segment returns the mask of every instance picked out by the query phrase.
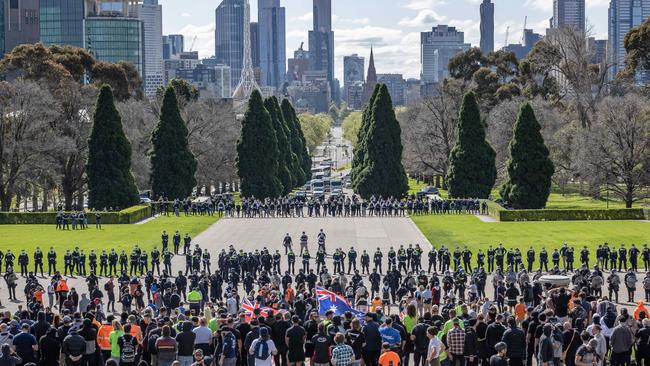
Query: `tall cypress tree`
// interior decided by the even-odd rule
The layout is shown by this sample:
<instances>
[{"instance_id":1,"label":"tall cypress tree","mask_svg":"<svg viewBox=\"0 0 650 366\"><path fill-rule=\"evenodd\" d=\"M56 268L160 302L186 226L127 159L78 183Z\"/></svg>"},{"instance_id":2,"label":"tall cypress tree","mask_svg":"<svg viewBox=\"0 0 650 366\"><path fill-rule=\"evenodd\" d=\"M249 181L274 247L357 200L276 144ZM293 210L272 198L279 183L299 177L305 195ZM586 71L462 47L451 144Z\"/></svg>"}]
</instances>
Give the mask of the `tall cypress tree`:
<instances>
[{"instance_id":1,"label":"tall cypress tree","mask_svg":"<svg viewBox=\"0 0 650 366\"><path fill-rule=\"evenodd\" d=\"M285 99L282 104L283 115L291 115L299 138L301 147L298 156L304 175L304 180L303 184L311 179L311 173L312 161L307 145L306 141L300 122L299 118L296 113L295 110L288 100Z\"/></svg>"},{"instance_id":2,"label":"tall cypress tree","mask_svg":"<svg viewBox=\"0 0 650 366\"><path fill-rule=\"evenodd\" d=\"M236 167L240 182L242 196L247 197L254 196L258 198L278 197L282 194L283 188L282 184L278 178L278 162L280 155L276 135L271 116L264 106L262 95L256 90L251 95L242 123L241 133L237 145L237 156Z\"/></svg>"},{"instance_id":3,"label":"tall cypress tree","mask_svg":"<svg viewBox=\"0 0 650 366\"><path fill-rule=\"evenodd\" d=\"M372 121L372 116L374 103L380 88L380 84L377 84L362 114L362 122L357 135L357 144L354 149L353 152L352 166L350 174L352 185L354 189L357 189L357 179L360 173L365 167L365 162L367 154L366 137Z\"/></svg>"},{"instance_id":4,"label":"tall cypress tree","mask_svg":"<svg viewBox=\"0 0 650 366\"><path fill-rule=\"evenodd\" d=\"M306 150L303 147L302 142L298 128L295 114L288 99L284 99L281 104L280 108L282 113L283 119L289 131L290 141L292 153L293 167L292 175L295 179L295 187L306 184L306 180L303 161L303 154L306 154Z\"/></svg>"},{"instance_id":5,"label":"tall cypress tree","mask_svg":"<svg viewBox=\"0 0 650 366\"><path fill-rule=\"evenodd\" d=\"M552 177L554 173L554 165L549 156L549 151L540 132L541 127L530 104L526 102L521 108L517 118L512 139L509 146L510 156L507 166L509 180L502 186L501 193L502 198L515 209L540 209L545 207L550 191Z\"/></svg>"},{"instance_id":6,"label":"tall cypress tree","mask_svg":"<svg viewBox=\"0 0 650 366\"><path fill-rule=\"evenodd\" d=\"M293 178L291 174L291 154L289 141L285 132L279 111L276 110L272 96L264 100L264 106L269 113L275 133L279 152L278 163L278 178L282 184L283 188L282 193L284 195L288 194L293 189Z\"/></svg>"},{"instance_id":7,"label":"tall cypress tree","mask_svg":"<svg viewBox=\"0 0 650 366\"><path fill-rule=\"evenodd\" d=\"M374 100L370 122L365 139L366 153L364 168L357 175L357 191L363 198L368 198L374 195L401 198L408 192L408 180L402 162L402 155L403 147L401 141L401 129L395 115L390 95L385 84L381 84Z\"/></svg>"},{"instance_id":8,"label":"tall cypress tree","mask_svg":"<svg viewBox=\"0 0 650 366\"><path fill-rule=\"evenodd\" d=\"M484 125L481 120L479 107L474 93L470 92L465 95L459 115L459 122L457 128L457 142L450 154L449 161L449 166L446 179L450 197L457 198L488 198L496 180L495 152L485 138L486 137Z\"/></svg>"},{"instance_id":9,"label":"tall cypress tree","mask_svg":"<svg viewBox=\"0 0 650 366\"><path fill-rule=\"evenodd\" d=\"M131 170L131 146L123 131L122 121L119 113L115 107L112 89L107 85L103 85L100 91L96 104L92 129L88 144L89 150L87 165L87 169L89 197L89 207L100 210L111 207L116 208L126 208L138 203L139 199L138 191Z\"/></svg>"},{"instance_id":10,"label":"tall cypress tree","mask_svg":"<svg viewBox=\"0 0 650 366\"><path fill-rule=\"evenodd\" d=\"M152 134L153 152L151 156L152 173L151 177L153 193L156 197L163 196L171 200L176 198L183 199L189 196L196 185L195 173L197 168L197 162L189 147L187 126L181 116L175 91L173 87L168 87L164 94L159 121Z\"/></svg>"}]
</instances>

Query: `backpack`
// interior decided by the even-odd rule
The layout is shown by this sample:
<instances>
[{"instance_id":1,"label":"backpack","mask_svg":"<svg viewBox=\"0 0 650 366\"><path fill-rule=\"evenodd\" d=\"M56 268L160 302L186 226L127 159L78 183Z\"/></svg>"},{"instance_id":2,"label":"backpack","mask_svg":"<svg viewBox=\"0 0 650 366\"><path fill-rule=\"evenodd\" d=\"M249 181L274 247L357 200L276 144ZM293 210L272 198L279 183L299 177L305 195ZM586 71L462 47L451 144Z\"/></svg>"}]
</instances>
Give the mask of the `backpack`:
<instances>
[{"instance_id":1,"label":"backpack","mask_svg":"<svg viewBox=\"0 0 650 366\"><path fill-rule=\"evenodd\" d=\"M157 334L151 334L149 337L147 345L148 350L151 354L155 354L154 355L158 353L158 351L156 347L156 342L159 337L159 335Z\"/></svg>"},{"instance_id":2,"label":"backpack","mask_svg":"<svg viewBox=\"0 0 650 366\"><path fill-rule=\"evenodd\" d=\"M127 341L125 337L124 340L121 350L121 354L120 358L121 362L130 363L131 363L135 362L136 356L136 348L134 344L133 343L134 338L131 338Z\"/></svg>"},{"instance_id":3,"label":"backpack","mask_svg":"<svg viewBox=\"0 0 650 366\"><path fill-rule=\"evenodd\" d=\"M634 288L636 283L636 279L633 275L630 275L626 276L625 280L627 287Z\"/></svg>"},{"instance_id":4,"label":"backpack","mask_svg":"<svg viewBox=\"0 0 650 366\"><path fill-rule=\"evenodd\" d=\"M257 359L262 360L266 360L269 356L269 347L266 340L259 340L256 345L254 351L254 357Z\"/></svg>"}]
</instances>

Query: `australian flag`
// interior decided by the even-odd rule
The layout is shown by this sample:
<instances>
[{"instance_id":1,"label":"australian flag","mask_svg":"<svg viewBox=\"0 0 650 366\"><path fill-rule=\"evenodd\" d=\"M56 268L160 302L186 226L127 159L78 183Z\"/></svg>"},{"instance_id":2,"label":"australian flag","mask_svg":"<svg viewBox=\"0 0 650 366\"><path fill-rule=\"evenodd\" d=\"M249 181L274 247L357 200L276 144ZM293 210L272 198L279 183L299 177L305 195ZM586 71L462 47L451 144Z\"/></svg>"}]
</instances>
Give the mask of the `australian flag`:
<instances>
[{"instance_id":1,"label":"australian flag","mask_svg":"<svg viewBox=\"0 0 650 366\"><path fill-rule=\"evenodd\" d=\"M320 287L316 287L316 293L318 297L319 307L319 313L322 317L329 310L333 311L335 315L340 315L340 316L349 311L356 317L363 321L365 316L365 313L354 308L342 297L332 292Z\"/></svg>"}]
</instances>

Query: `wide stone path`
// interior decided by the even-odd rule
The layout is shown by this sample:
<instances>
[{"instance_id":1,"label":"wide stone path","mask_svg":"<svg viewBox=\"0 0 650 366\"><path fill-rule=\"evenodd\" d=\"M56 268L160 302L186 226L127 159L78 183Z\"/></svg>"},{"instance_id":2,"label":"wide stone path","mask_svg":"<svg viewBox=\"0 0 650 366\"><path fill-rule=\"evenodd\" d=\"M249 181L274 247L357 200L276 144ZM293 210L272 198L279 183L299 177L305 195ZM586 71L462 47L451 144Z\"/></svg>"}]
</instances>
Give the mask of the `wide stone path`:
<instances>
[{"instance_id":1,"label":"wide stone path","mask_svg":"<svg viewBox=\"0 0 650 366\"><path fill-rule=\"evenodd\" d=\"M359 253L365 248L371 254L379 247L386 253L391 246L418 244L426 250L429 246L429 242L409 218L386 218L372 217L370 218L296 218L240 219L223 219L213 225L193 240L203 248L207 248L216 255L215 251L233 245L237 249L249 251L266 247L271 251L277 249L284 253L282 245L283 238L287 233L293 238L294 250L299 250L299 240L303 231L308 235L310 253L314 254L317 249L317 235L321 228L326 234L326 248L329 254L336 248L342 248L347 252L350 246L354 246Z\"/></svg>"}]
</instances>

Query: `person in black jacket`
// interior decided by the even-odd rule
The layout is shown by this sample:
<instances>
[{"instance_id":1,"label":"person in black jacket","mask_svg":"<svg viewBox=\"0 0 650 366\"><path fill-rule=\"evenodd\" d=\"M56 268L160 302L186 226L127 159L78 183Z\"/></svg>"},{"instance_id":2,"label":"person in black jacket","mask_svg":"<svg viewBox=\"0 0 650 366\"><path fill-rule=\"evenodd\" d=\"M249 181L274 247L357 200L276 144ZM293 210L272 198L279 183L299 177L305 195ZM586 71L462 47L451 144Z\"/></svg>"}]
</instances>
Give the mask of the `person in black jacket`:
<instances>
[{"instance_id":1,"label":"person in black jacket","mask_svg":"<svg viewBox=\"0 0 650 366\"><path fill-rule=\"evenodd\" d=\"M506 355L509 348L505 342L500 342L495 345L495 350L496 354L492 355L489 361L489 366L508 366L508 361Z\"/></svg>"},{"instance_id":2,"label":"person in black jacket","mask_svg":"<svg viewBox=\"0 0 650 366\"><path fill-rule=\"evenodd\" d=\"M52 327L48 329L46 334L39 339L39 349L40 359L39 364L42 366L59 366L59 358L61 347L59 342L57 339L57 332L56 328Z\"/></svg>"},{"instance_id":3,"label":"person in black jacket","mask_svg":"<svg viewBox=\"0 0 650 366\"><path fill-rule=\"evenodd\" d=\"M83 365L84 357L86 349L86 343L85 339L78 334L76 329L72 328L67 336L63 340L61 352L65 355L65 366L72 366Z\"/></svg>"},{"instance_id":4,"label":"person in black jacket","mask_svg":"<svg viewBox=\"0 0 650 366\"><path fill-rule=\"evenodd\" d=\"M465 366L478 366L479 362L478 349L478 337L476 331L476 327L477 323L476 319L470 319L465 326L465 342L464 346Z\"/></svg>"},{"instance_id":5,"label":"person in black jacket","mask_svg":"<svg viewBox=\"0 0 650 366\"><path fill-rule=\"evenodd\" d=\"M375 314L370 312L366 314L366 324L363 328L363 332L366 340L366 344L363 349L363 357L366 366L377 366L380 354L382 341L379 331L379 324L375 320Z\"/></svg>"},{"instance_id":6,"label":"person in black jacket","mask_svg":"<svg viewBox=\"0 0 650 366\"><path fill-rule=\"evenodd\" d=\"M495 347L497 343L501 342L503 335L506 330L502 323L503 321L503 315L499 313L496 317L495 322L491 324L487 327L486 336L487 349L488 349L490 356L497 354Z\"/></svg>"},{"instance_id":7,"label":"person in black jacket","mask_svg":"<svg viewBox=\"0 0 650 366\"><path fill-rule=\"evenodd\" d=\"M506 354L508 358L510 366L523 366L523 362L526 356L525 349L526 351L525 336L524 331L518 327L514 317L509 317L507 321L508 325L508 329L503 334L502 339L508 346Z\"/></svg>"}]
</instances>

